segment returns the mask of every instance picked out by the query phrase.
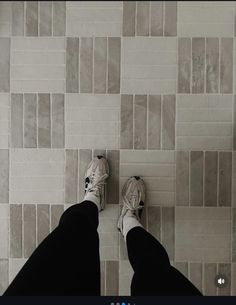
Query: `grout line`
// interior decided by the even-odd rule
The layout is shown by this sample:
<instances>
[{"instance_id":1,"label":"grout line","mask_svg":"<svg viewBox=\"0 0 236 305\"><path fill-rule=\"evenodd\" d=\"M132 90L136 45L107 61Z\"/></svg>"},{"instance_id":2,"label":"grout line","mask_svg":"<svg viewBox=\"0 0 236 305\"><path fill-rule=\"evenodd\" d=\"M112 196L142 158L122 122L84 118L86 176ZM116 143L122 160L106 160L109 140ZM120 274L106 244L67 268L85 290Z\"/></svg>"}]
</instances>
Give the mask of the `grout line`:
<instances>
[{"instance_id":1,"label":"grout line","mask_svg":"<svg viewBox=\"0 0 236 305\"><path fill-rule=\"evenodd\" d=\"M22 109L23 107L22 112L22 126L23 124L22 129L23 133L22 138L22 148L24 148L24 122L25 118L24 114L25 102L25 93L22 93Z\"/></svg>"},{"instance_id":2,"label":"grout line","mask_svg":"<svg viewBox=\"0 0 236 305\"><path fill-rule=\"evenodd\" d=\"M37 15L38 19L38 33L37 37L40 37L41 35L40 26L41 20L40 16L41 10L41 2L43 1L37 1L37 11L38 15L37 13L38 17Z\"/></svg>"},{"instance_id":3,"label":"grout line","mask_svg":"<svg viewBox=\"0 0 236 305\"><path fill-rule=\"evenodd\" d=\"M24 14L23 19L23 35L25 38L26 34L26 1L24 1L23 4L24 8L23 6L23 16Z\"/></svg>"},{"instance_id":4,"label":"grout line","mask_svg":"<svg viewBox=\"0 0 236 305\"><path fill-rule=\"evenodd\" d=\"M106 40L106 73L105 88L105 94L108 93L108 39L110 38L106 37L105 36Z\"/></svg>"},{"instance_id":5,"label":"grout line","mask_svg":"<svg viewBox=\"0 0 236 305\"><path fill-rule=\"evenodd\" d=\"M91 94L95 95L93 94L95 94L94 89L94 53L95 49L94 51L95 47L95 37L93 37L95 36L91 37L92 41L92 69L91 84L92 82L91 87Z\"/></svg>"},{"instance_id":6,"label":"grout line","mask_svg":"<svg viewBox=\"0 0 236 305\"><path fill-rule=\"evenodd\" d=\"M148 37L152 36L151 35L151 1L149 1L148 4L148 22L149 20L148 24L149 22L148 27Z\"/></svg>"},{"instance_id":7,"label":"grout line","mask_svg":"<svg viewBox=\"0 0 236 305\"><path fill-rule=\"evenodd\" d=\"M138 36L137 35L137 9L138 1L135 1L135 22L134 37Z\"/></svg>"},{"instance_id":8,"label":"grout line","mask_svg":"<svg viewBox=\"0 0 236 305\"><path fill-rule=\"evenodd\" d=\"M53 94L49 93L49 109L50 125L50 148L52 148L52 95Z\"/></svg>"},{"instance_id":9,"label":"grout line","mask_svg":"<svg viewBox=\"0 0 236 305\"><path fill-rule=\"evenodd\" d=\"M55 1L51 1L51 37L54 37L54 28L53 24L54 16L54 3L53 2ZM65 37L66 39L66 34ZM66 27L66 24L65 25Z\"/></svg>"},{"instance_id":10,"label":"grout line","mask_svg":"<svg viewBox=\"0 0 236 305\"><path fill-rule=\"evenodd\" d=\"M166 1L162 1L162 6L163 10L162 15L162 35L164 38L165 34L165 30L166 16Z\"/></svg>"},{"instance_id":11,"label":"grout line","mask_svg":"<svg viewBox=\"0 0 236 305\"><path fill-rule=\"evenodd\" d=\"M21 216L22 220L21 218L22 222L22 228L21 226L22 234L22 247L21 251L22 249L21 257L24 258L24 204L21 204L22 218Z\"/></svg>"},{"instance_id":12,"label":"grout line","mask_svg":"<svg viewBox=\"0 0 236 305\"><path fill-rule=\"evenodd\" d=\"M133 108L132 106L133 110L133 133L132 146L133 151L135 148L135 137L134 139L135 133L135 114L134 116L135 108L135 94L132 94L132 100Z\"/></svg>"},{"instance_id":13,"label":"grout line","mask_svg":"<svg viewBox=\"0 0 236 305\"><path fill-rule=\"evenodd\" d=\"M222 94L221 89L221 76L220 78L221 72L221 42L222 38L220 36L219 41L219 60L218 58L219 65L219 69L218 74L219 72L218 85L219 85L218 89L218 93L221 94Z\"/></svg>"}]
</instances>

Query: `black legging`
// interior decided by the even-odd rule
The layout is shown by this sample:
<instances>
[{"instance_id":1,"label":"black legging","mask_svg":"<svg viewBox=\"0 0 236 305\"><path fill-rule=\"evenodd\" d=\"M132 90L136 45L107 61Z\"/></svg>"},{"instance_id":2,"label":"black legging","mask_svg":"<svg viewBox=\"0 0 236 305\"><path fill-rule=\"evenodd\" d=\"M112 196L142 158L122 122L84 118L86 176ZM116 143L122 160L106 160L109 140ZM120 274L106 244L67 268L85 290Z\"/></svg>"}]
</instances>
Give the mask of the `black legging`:
<instances>
[{"instance_id":1,"label":"black legging","mask_svg":"<svg viewBox=\"0 0 236 305\"><path fill-rule=\"evenodd\" d=\"M90 201L85 201L68 208L62 215L58 226L36 249L5 292L3 296L12 295L83 295L91 296L100 295L100 267L98 225L98 210L94 203ZM201 295L198 289L176 269L170 266L168 255L162 245L150 234L141 227L135 227L128 232L127 237L127 244L129 259L134 271L131 287L131 295Z\"/></svg>"}]
</instances>

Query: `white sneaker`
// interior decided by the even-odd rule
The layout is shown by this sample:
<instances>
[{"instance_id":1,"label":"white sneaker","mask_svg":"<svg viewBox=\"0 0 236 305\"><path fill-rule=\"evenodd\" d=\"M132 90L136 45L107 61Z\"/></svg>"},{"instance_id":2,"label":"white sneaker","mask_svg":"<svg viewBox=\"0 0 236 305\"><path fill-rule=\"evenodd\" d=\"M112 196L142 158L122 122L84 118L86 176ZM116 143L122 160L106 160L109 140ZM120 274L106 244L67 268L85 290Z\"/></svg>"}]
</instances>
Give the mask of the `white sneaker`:
<instances>
[{"instance_id":1,"label":"white sneaker","mask_svg":"<svg viewBox=\"0 0 236 305\"><path fill-rule=\"evenodd\" d=\"M124 221L123 221L125 216L132 216L132 218L136 218L135 222L137 223L137 220L140 224L140 221L142 210L144 206L145 194L145 186L144 182L140 177L136 176L132 177L130 177L126 182L122 190L122 200L120 214L118 220L117 226L119 231L125 236L127 233L125 229L124 231Z\"/></svg>"},{"instance_id":2,"label":"white sneaker","mask_svg":"<svg viewBox=\"0 0 236 305\"><path fill-rule=\"evenodd\" d=\"M89 164L87 170L85 174L85 193L84 200L89 200L93 202L98 206L98 210L100 211L104 209L105 207L105 181L109 175L109 166L107 160L102 156L96 156Z\"/></svg>"}]
</instances>

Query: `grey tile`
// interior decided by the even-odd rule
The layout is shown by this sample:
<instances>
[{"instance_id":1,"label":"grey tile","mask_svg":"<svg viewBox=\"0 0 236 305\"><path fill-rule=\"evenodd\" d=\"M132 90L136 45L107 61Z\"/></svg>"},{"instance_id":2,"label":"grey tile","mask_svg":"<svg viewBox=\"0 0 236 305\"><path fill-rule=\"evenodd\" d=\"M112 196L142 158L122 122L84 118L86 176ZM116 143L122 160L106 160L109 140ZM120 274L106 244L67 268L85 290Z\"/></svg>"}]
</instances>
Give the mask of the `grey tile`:
<instances>
[{"instance_id":1,"label":"grey tile","mask_svg":"<svg viewBox=\"0 0 236 305\"><path fill-rule=\"evenodd\" d=\"M13 258L21 258L22 256L22 205L10 205L10 257Z\"/></svg>"},{"instance_id":2,"label":"grey tile","mask_svg":"<svg viewBox=\"0 0 236 305\"><path fill-rule=\"evenodd\" d=\"M62 205L51 205L51 231L52 231L58 226L60 218L64 211L64 206Z\"/></svg>"},{"instance_id":3,"label":"grey tile","mask_svg":"<svg viewBox=\"0 0 236 305\"><path fill-rule=\"evenodd\" d=\"M177 34L177 1L165 1L165 23L164 32L164 36L176 36Z\"/></svg>"},{"instance_id":4,"label":"grey tile","mask_svg":"<svg viewBox=\"0 0 236 305\"><path fill-rule=\"evenodd\" d=\"M188 278L188 263L186 262L175 262L175 264L174 264L176 269L180 271L184 276Z\"/></svg>"},{"instance_id":5,"label":"grey tile","mask_svg":"<svg viewBox=\"0 0 236 305\"><path fill-rule=\"evenodd\" d=\"M232 264L232 268L231 279L231 296L236 296L236 264L234 264L236 263Z\"/></svg>"},{"instance_id":6,"label":"grey tile","mask_svg":"<svg viewBox=\"0 0 236 305\"><path fill-rule=\"evenodd\" d=\"M64 1L52 1L53 3L53 36L65 36L66 20L66 2Z\"/></svg>"},{"instance_id":7,"label":"grey tile","mask_svg":"<svg viewBox=\"0 0 236 305\"><path fill-rule=\"evenodd\" d=\"M100 261L100 265L101 281L101 296L105 296L105 261Z\"/></svg>"},{"instance_id":8,"label":"grey tile","mask_svg":"<svg viewBox=\"0 0 236 305\"><path fill-rule=\"evenodd\" d=\"M51 97L52 104L51 107L51 113L52 127L51 125L52 131L52 148L64 148L65 146L65 140L64 119L64 94L63 94L57 93L59 94L52 94Z\"/></svg>"},{"instance_id":9,"label":"grey tile","mask_svg":"<svg viewBox=\"0 0 236 305\"><path fill-rule=\"evenodd\" d=\"M202 290L202 263L190 263L189 266L190 280L201 292Z\"/></svg>"},{"instance_id":10,"label":"grey tile","mask_svg":"<svg viewBox=\"0 0 236 305\"><path fill-rule=\"evenodd\" d=\"M236 95L234 95L234 99L233 110L233 150L236 151Z\"/></svg>"},{"instance_id":11,"label":"grey tile","mask_svg":"<svg viewBox=\"0 0 236 305\"><path fill-rule=\"evenodd\" d=\"M0 38L0 51L1 49L0 56L0 72L1 70L0 79L0 92L9 92L10 90L10 40L11 39L3 37L5 38Z\"/></svg>"},{"instance_id":12,"label":"grey tile","mask_svg":"<svg viewBox=\"0 0 236 305\"><path fill-rule=\"evenodd\" d=\"M94 149L93 152L93 158L97 156L102 156L106 158L106 150L98 149Z\"/></svg>"},{"instance_id":13,"label":"grey tile","mask_svg":"<svg viewBox=\"0 0 236 305\"><path fill-rule=\"evenodd\" d=\"M47 237L50 232L50 209L49 211L50 206L49 205L41 204L37 204L37 245L38 245Z\"/></svg>"},{"instance_id":14,"label":"grey tile","mask_svg":"<svg viewBox=\"0 0 236 305\"><path fill-rule=\"evenodd\" d=\"M0 149L0 203L9 203L9 150L7 149Z\"/></svg>"},{"instance_id":15,"label":"grey tile","mask_svg":"<svg viewBox=\"0 0 236 305\"><path fill-rule=\"evenodd\" d=\"M25 34L27 36L38 36L38 1L27 1L25 2L26 8L26 22L25 27L26 25Z\"/></svg>"},{"instance_id":16,"label":"grey tile","mask_svg":"<svg viewBox=\"0 0 236 305\"><path fill-rule=\"evenodd\" d=\"M123 149L133 149L133 96L131 95L121 95L121 113L120 118L121 116L120 139L120 148Z\"/></svg>"},{"instance_id":17,"label":"grey tile","mask_svg":"<svg viewBox=\"0 0 236 305\"><path fill-rule=\"evenodd\" d=\"M72 150L66 149L66 159L65 178L65 203L76 203L77 201L77 196L78 176L78 150Z\"/></svg>"},{"instance_id":18,"label":"grey tile","mask_svg":"<svg viewBox=\"0 0 236 305\"><path fill-rule=\"evenodd\" d=\"M162 149L167 149L165 150L171 149L175 149L175 126L176 106L175 95L165 95L163 96L162 117Z\"/></svg>"},{"instance_id":19,"label":"grey tile","mask_svg":"<svg viewBox=\"0 0 236 305\"><path fill-rule=\"evenodd\" d=\"M106 93L106 83L107 53L107 38L103 37L95 37L94 42L94 93Z\"/></svg>"},{"instance_id":20,"label":"grey tile","mask_svg":"<svg viewBox=\"0 0 236 305\"><path fill-rule=\"evenodd\" d=\"M205 38L193 38L192 41L192 93L204 93L204 85L205 77L204 73L205 67Z\"/></svg>"},{"instance_id":21,"label":"grey tile","mask_svg":"<svg viewBox=\"0 0 236 305\"><path fill-rule=\"evenodd\" d=\"M193 206L202 206L203 204L203 152L201 151L191 151L190 158L191 165L191 169L190 182L191 180L190 189L190 205Z\"/></svg>"},{"instance_id":22,"label":"grey tile","mask_svg":"<svg viewBox=\"0 0 236 305\"><path fill-rule=\"evenodd\" d=\"M24 1L13 1L12 4L12 36L24 36Z\"/></svg>"},{"instance_id":23,"label":"grey tile","mask_svg":"<svg viewBox=\"0 0 236 305\"><path fill-rule=\"evenodd\" d=\"M79 38L69 37L67 37L66 52L66 92L76 93L79 92L79 78L78 80L79 74Z\"/></svg>"},{"instance_id":24,"label":"grey tile","mask_svg":"<svg viewBox=\"0 0 236 305\"><path fill-rule=\"evenodd\" d=\"M117 296L119 293L119 261L106 261L106 295L109 296Z\"/></svg>"},{"instance_id":25,"label":"grey tile","mask_svg":"<svg viewBox=\"0 0 236 305\"><path fill-rule=\"evenodd\" d=\"M149 36L149 13L150 1L137 1L136 3L137 7L136 12L137 10L136 23L136 35L139 36Z\"/></svg>"},{"instance_id":26,"label":"grey tile","mask_svg":"<svg viewBox=\"0 0 236 305\"><path fill-rule=\"evenodd\" d=\"M123 1L123 36L135 36L135 21L136 5L136 1Z\"/></svg>"},{"instance_id":27,"label":"grey tile","mask_svg":"<svg viewBox=\"0 0 236 305\"><path fill-rule=\"evenodd\" d=\"M147 132L146 128L147 124L147 95L135 95L134 108L134 148L137 149L146 149L147 145Z\"/></svg>"},{"instance_id":28,"label":"grey tile","mask_svg":"<svg viewBox=\"0 0 236 305\"><path fill-rule=\"evenodd\" d=\"M233 222L232 227L232 262L236 262L236 208L233 208L232 211L232 224Z\"/></svg>"},{"instance_id":29,"label":"grey tile","mask_svg":"<svg viewBox=\"0 0 236 305\"><path fill-rule=\"evenodd\" d=\"M218 288L218 295L221 296L230 296L231 292L231 280L230 282L231 276L231 264L227 263L220 263L222 264L218 264L218 273L221 274L225 275L228 280L228 281L225 287L221 288Z\"/></svg>"},{"instance_id":30,"label":"grey tile","mask_svg":"<svg viewBox=\"0 0 236 305\"><path fill-rule=\"evenodd\" d=\"M30 256L35 249L36 247L36 206L34 205L28 204L23 206L23 211L24 209L23 216L24 214L23 219L24 219L23 224L23 229L24 239L23 237L24 243L24 257L26 258L30 257Z\"/></svg>"},{"instance_id":31,"label":"grey tile","mask_svg":"<svg viewBox=\"0 0 236 305\"><path fill-rule=\"evenodd\" d=\"M158 206L149 206L148 208L147 206L148 220L148 231L157 239L161 242L161 208Z\"/></svg>"},{"instance_id":32,"label":"grey tile","mask_svg":"<svg viewBox=\"0 0 236 305\"><path fill-rule=\"evenodd\" d=\"M108 93L120 93L120 66L121 56L120 52L121 45L121 41L120 37L109 37L108 40L108 87L107 89Z\"/></svg>"},{"instance_id":33,"label":"grey tile","mask_svg":"<svg viewBox=\"0 0 236 305\"><path fill-rule=\"evenodd\" d=\"M108 160L110 174L108 179L107 180L107 203L115 204L119 204L119 175L120 155L120 151L118 150L108 150L107 153L107 162Z\"/></svg>"},{"instance_id":34,"label":"grey tile","mask_svg":"<svg viewBox=\"0 0 236 305\"><path fill-rule=\"evenodd\" d=\"M205 206L217 206L217 177L218 157L218 152L210 151L206 151L205 154L205 180L204 182L205 186L204 197Z\"/></svg>"},{"instance_id":35,"label":"grey tile","mask_svg":"<svg viewBox=\"0 0 236 305\"><path fill-rule=\"evenodd\" d=\"M162 227L162 243L166 250L169 256L170 260L174 260L175 244L175 214L174 207L162 207L161 217Z\"/></svg>"},{"instance_id":36,"label":"grey tile","mask_svg":"<svg viewBox=\"0 0 236 305\"><path fill-rule=\"evenodd\" d=\"M93 63L93 38L91 37L82 37L80 40L81 45L80 50L80 93L92 93L92 89L93 85L92 83Z\"/></svg>"},{"instance_id":37,"label":"grey tile","mask_svg":"<svg viewBox=\"0 0 236 305\"><path fill-rule=\"evenodd\" d=\"M217 93L219 89L218 87L219 75L219 39L217 38L206 38L206 93Z\"/></svg>"},{"instance_id":38,"label":"grey tile","mask_svg":"<svg viewBox=\"0 0 236 305\"><path fill-rule=\"evenodd\" d=\"M181 93L190 93L190 88L191 68L191 38L179 38L178 41L178 92Z\"/></svg>"},{"instance_id":39,"label":"grey tile","mask_svg":"<svg viewBox=\"0 0 236 305\"><path fill-rule=\"evenodd\" d=\"M218 201L219 199L218 205L221 206L231 206L231 197L232 167L232 152L219 152L219 194Z\"/></svg>"},{"instance_id":40,"label":"grey tile","mask_svg":"<svg viewBox=\"0 0 236 305\"><path fill-rule=\"evenodd\" d=\"M233 38L222 38L221 41L221 45L220 66L220 93L232 93L233 87Z\"/></svg>"},{"instance_id":41,"label":"grey tile","mask_svg":"<svg viewBox=\"0 0 236 305\"><path fill-rule=\"evenodd\" d=\"M9 264L7 259L0 259L0 290L0 295L2 295L8 286L9 284Z\"/></svg>"},{"instance_id":42,"label":"grey tile","mask_svg":"<svg viewBox=\"0 0 236 305\"><path fill-rule=\"evenodd\" d=\"M177 151L176 154L176 204L179 205L183 205L188 206L189 204L189 152L187 151Z\"/></svg>"},{"instance_id":43,"label":"grey tile","mask_svg":"<svg viewBox=\"0 0 236 305\"><path fill-rule=\"evenodd\" d=\"M147 214L147 206L145 206L142 211L141 218L140 222L143 227L147 230L148 229L147 224L147 220L148 222L147 217L148 217Z\"/></svg>"},{"instance_id":44,"label":"grey tile","mask_svg":"<svg viewBox=\"0 0 236 305\"><path fill-rule=\"evenodd\" d=\"M11 94L11 147L18 148L23 148L23 94Z\"/></svg>"},{"instance_id":45,"label":"grey tile","mask_svg":"<svg viewBox=\"0 0 236 305\"><path fill-rule=\"evenodd\" d=\"M24 94L24 147L27 148L36 148L37 146L37 140L36 119L36 112L37 98L36 94L26 93L28 94Z\"/></svg>"},{"instance_id":46,"label":"grey tile","mask_svg":"<svg viewBox=\"0 0 236 305\"><path fill-rule=\"evenodd\" d=\"M52 1L40 1L39 4L39 36L52 36Z\"/></svg>"},{"instance_id":47,"label":"grey tile","mask_svg":"<svg viewBox=\"0 0 236 305\"><path fill-rule=\"evenodd\" d=\"M128 260L128 256L127 247L126 243L122 234L119 234L119 256L120 260Z\"/></svg>"},{"instance_id":48,"label":"grey tile","mask_svg":"<svg viewBox=\"0 0 236 305\"><path fill-rule=\"evenodd\" d=\"M50 148L51 146L51 127L50 106L50 94L38 94L38 147L41 148Z\"/></svg>"},{"instance_id":49,"label":"grey tile","mask_svg":"<svg viewBox=\"0 0 236 305\"><path fill-rule=\"evenodd\" d=\"M217 289L215 285L215 278L217 274L217 264L213 263L204 263L204 273L203 271L204 277L204 289L203 291L205 296L215 296L217 291Z\"/></svg>"},{"instance_id":50,"label":"grey tile","mask_svg":"<svg viewBox=\"0 0 236 305\"><path fill-rule=\"evenodd\" d=\"M160 149L161 133L161 95L151 95L149 96L148 105L148 149Z\"/></svg>"},{"instance_id":51,"label":"grey tile","mask_svg":"<svg viewBox=\"0 0 236 305\"><path fill-rule=\"evenodd\" d=\"M79 195L78 197L80 202L82 201L84 197L85 179L85 174L89 163L92 159L92 150L86 149L80 149L79 152L79 191Z\"/></svg>"},{"instance_id":52,"label":"grey tile","mask_svg":"<svg viewBox=\"0 0 236 305\"><path fill-rule=\"evenodd\" d=\"M162 1L152 1L150 2L151 18L151 36L163 36L163 14L164 2Z\"/></svg>"}]
</instances>

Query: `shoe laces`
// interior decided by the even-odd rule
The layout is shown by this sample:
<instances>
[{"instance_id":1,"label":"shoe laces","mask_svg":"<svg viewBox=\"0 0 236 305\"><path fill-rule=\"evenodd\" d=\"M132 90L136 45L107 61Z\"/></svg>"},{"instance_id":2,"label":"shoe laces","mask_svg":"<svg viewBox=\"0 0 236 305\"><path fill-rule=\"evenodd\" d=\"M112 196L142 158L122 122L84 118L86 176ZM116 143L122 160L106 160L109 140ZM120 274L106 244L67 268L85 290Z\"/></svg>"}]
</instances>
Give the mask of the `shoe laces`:
<instances>
[{"instance_id":1,"label":"shoe laces","mask_svg":"<svg viewBox=\"0 0 236 305\"><path fill-rule=\"evenodd\" d=\"M141 191L140 193L139 189L137 193L133 193L129 194L129 198L123 194L122 195L123 203L120 204L120 206L125 206L126 210L128 210L134 213L139 210L143 208L143 206L139 205L137 205L136 201L140 202L141 200Z\"/></svg>"},{"instance_id":2,"label":"shoe laces","mask_svg":"<svg viewBox=\"0 0 236 305\"><path fill-rule=\"evenodd\" d=\"M107 175L106 173L101 176L99 175L98 174L96 170L95 172L93 172L90 182L92 185L93 183L92 187L88 188L87 191L87 192L91 192L92 191L98 196L100 195L102 187L105 183L105 179L108 177L108 173ZM95 181L97 182L94 182Z\"/></svg>"}]
</instances>

